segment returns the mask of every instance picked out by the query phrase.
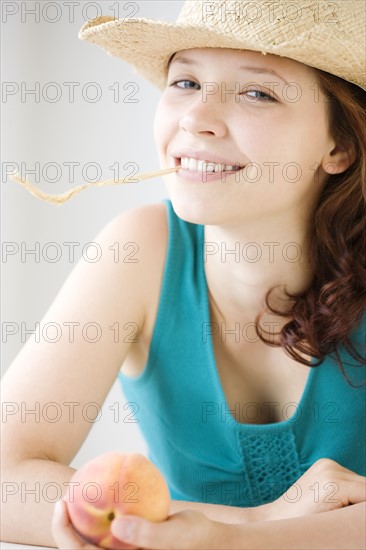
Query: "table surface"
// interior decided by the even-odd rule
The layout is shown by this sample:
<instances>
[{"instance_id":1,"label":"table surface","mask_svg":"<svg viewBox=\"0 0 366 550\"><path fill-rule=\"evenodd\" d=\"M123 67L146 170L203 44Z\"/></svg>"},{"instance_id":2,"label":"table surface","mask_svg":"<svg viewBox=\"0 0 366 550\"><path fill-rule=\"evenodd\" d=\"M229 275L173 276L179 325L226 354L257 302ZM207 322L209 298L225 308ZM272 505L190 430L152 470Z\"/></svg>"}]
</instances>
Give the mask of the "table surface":
<instances>
[{"instance_id":1,"label":"table surface","mask_svg":"<svg viewBox=\"0 0 366 550\"><path fill-rule=\"evenodd\" d=\"M46 550L54 550L54 548L42 546L25 545L19 544L14 544L0 541L0 550L14 550L19 549L26 550L35 550L39 549Z\"/></svg>"}]
</instances>

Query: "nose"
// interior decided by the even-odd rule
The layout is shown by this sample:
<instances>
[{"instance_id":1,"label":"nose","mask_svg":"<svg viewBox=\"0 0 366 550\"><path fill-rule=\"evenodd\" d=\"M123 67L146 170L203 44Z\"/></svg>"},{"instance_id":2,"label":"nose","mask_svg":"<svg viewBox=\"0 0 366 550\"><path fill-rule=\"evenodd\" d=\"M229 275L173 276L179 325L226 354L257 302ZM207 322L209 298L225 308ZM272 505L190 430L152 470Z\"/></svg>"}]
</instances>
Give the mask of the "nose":
<instances>
[{"instance_id":1,"label":"nose","mask_svg":"<svg viewBox=\"0 0 366 550\"><path fill-rule=\"evenodd\" d=\"M214 94L206 97L202 96L192 98L192 102L182 115L179 122L179 126L182 130L190 133L194 135L207 136L224 137L227 132L227 127L224 118L224 105L221 99L221 94L217 92Z\"/></svg>"}]
</instances>

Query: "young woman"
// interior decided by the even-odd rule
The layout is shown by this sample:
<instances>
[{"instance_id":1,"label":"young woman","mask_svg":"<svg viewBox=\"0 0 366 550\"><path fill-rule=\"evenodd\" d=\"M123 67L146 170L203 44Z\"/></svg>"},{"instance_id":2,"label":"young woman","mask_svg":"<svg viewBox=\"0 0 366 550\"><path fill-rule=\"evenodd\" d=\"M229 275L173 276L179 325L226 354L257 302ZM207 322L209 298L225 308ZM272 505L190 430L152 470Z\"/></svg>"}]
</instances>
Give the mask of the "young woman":
<instances>
[{"instance_id":1,"label":"young woman","mask_svg":"<svg viewBox=\"0 0 366 550\"><path fill-rule=\"evenodd\" d=\"M25 346L4 379L5 399L25 402L29 393L35 401L102 403L118 375L129 400L140 403L140 425L149 445L150 456L166 477L173 500L170 519L156 526L138 518L115 519L112 530L121 542L144 548L363 548L365 528L365 386L366 276L365 247L366 162L364 49L364 3L351 0L341 4L328 25L315 21L311 2L302 2L290 25L284 16L285 2L275 3L283 17L264 12L269 3L257 2L258 19L248 22L249 2L186 2L176 26L149 21L93 21L82 28L81 36L130 61L152 81L164 87L155 118L155 138L162 168L178 166L180 170L165 177L169 198L164 203L133 210L112 221L97 237L102 247L127 236L138 243L143 255L136 269L103 260L95 265L78 264L44 319L84 321L92 317L105 326L133 321L140 327L138 342L113 346L106 337L91 349L82 341ZM91 426L78 413L74 422L54 425L7 423L4 430L6 448L3 452L7 479L66 485L74 471L68 466ZM5 531L7 540L48 544L64 548L95 548L80 538L70 524L63 501L57 505L24 503L6 505Z\"/></svg>"}]
</instances>

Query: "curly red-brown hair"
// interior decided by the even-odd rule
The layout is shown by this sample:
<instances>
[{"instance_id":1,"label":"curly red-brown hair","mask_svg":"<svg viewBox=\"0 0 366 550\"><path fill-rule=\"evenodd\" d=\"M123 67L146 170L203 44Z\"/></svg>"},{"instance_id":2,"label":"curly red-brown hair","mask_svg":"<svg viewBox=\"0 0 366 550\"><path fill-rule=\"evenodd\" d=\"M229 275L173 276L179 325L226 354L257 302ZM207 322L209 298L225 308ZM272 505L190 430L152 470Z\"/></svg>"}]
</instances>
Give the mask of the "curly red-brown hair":
<instances>
[{"instance_id":1,"label":"curly red-brown hair","mask_svg":"<svg viewBox=\"0 0 366 550\"><path fill-rule=\"evenodd\" d=\"M356 349L350 340L350 334L359 324L366 311L366 92L357 86L323 71L315 70L320 83L320 88L326 97L329 117L330 131L337 144L353 146L356 158L349 168L341 174L330 175L321 193L313 218L309 257L311 264L316 266L315 274L307 290L296 296L285 291L290 305L286 312L270 307L269 298L273 288L266 294L266 304L269 311L283 317L290 317L290 321L285 324L277 335L278 339L275 343L272 336L268 339L259 324L263 312L256 317L256 330L260 339L270 345L281 346L285 352L297 361L308 366L319 366L327 355L334 354L344 372L339 353L339 346L343 345L349 354L361 365L366 365L365 350ZM305 359L304 354L311 358Z\"/></svg>"}]
</instances>

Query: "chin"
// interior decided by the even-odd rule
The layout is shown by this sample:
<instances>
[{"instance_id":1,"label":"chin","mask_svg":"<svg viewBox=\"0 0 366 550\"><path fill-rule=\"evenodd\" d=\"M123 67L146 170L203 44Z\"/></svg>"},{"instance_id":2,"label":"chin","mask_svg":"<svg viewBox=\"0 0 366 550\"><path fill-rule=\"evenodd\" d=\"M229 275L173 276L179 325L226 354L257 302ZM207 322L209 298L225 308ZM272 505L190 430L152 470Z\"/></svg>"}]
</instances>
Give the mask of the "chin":
<instances>
[{"instance_id":1,"label":"chin","mask_svg":"<svg viewBox=\"0 0 366 550\"><path fill-rule=\"evenodd\" d=\"M196 224L205 225L219 225L228 223L232 217L232 212L228 212L222 199L218 193L209 193L206 188L200 192L196 189L194 193L192 188L185 187L171 182L165 182L168 193L168 197L171 201L175 214L184 221Z\"/></svg>"},{"instance_id":2,"label":"chin","mask_svg":"<svg viewBox=\"0 0 366 550\"><path fill-rule=\"evenodd\" d=\"M222 210L219 205L210 205L207 200L192 199L192 197L185 199L181 197L175 199L174 195L170 195L170 199L174 210L177 216L183 220L190 223L204 225L220 225L224 220L224 216Z\"/></svg>"}]
</instances>

